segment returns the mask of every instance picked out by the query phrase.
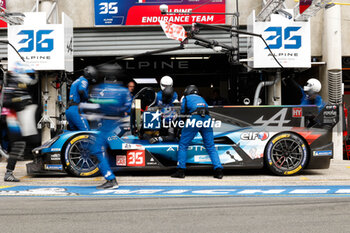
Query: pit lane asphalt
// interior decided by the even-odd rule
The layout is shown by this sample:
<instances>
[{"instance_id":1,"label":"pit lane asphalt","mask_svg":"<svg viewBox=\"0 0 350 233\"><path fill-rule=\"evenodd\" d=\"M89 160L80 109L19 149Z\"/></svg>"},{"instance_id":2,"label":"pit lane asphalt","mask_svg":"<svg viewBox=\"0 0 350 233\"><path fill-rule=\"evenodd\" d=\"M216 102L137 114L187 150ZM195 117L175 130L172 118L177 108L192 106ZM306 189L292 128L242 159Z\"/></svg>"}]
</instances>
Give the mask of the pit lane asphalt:
<instances>
[{"instance_id":1,"label":"pit lane asphalt","mask_svg":"<svg viewBox=\"0 0 350 233\"><path fill-rule=\"evenodd\" d=\"M140 198L134 197L124 198L93 196L82 197L74 196L65 197L49 196L30 197L24 196L0 196L0 220L1 232L12 233L24 232L31 233L77 232L77 228L82 232L136 232L162 233L201 232L215 233L228 232L257 232L261 233L282 232L348 232L350 226L348 219L350 200L348 195L324 196L293 196L283 197L279 196L237 197L204 197L179 198L159 197L155 195L149 198ZM189 186L226 186L230 188L240 186L258 186L321 186L350 186L350 161L332 161L330 169L320 170L306 170L299 175L286 177L274 176L262 170L237 170L225 171L225 177L221 180L214 179L211 175L211 171L193 171L183 179L175 179L170 177L171 171L133 174L116 174L121 187L156 186L172 186L185 188ZM3 182L2 178L5 171L6 163L0 162L0 190L7 190L6 186L39 186L62 187L77 186L89 189L104 182L103 177L85 178L78 178L65 175L37 176L27 176L25 166L29 161L18 162L15 174L22 182L18 183Z\"/></svg>"},{"instance_id":2,"label":"pit lane asphalt","mask_svg":"<svg viewBox=\"0 0 350 233\"><path fill-rule=\"evenodd\" d=\"M306 186L319 185L350 185L350 161L346 160L332 160L329 169L320 169L306 170L299 174L294 176L279 176L271 175L268 171L262 170L225 170L225 177L221 180L212 178L212 171L205 171L197 170L189 171L185 179L177 179L169 177L172 171L154 171L126 173L124 172L116 173L117 178L120 186L275 186L302 185ZM18 185L25 186L96 186L104 182L103 177L79 178L66 175L49 175L31 176L27 175L25 164L31 161L22 161L18 162L14 174L22 181L19 183L4 182L3 178L6 168L6 161L0 162L0 186Z\"/></svg>"}]
</instances>

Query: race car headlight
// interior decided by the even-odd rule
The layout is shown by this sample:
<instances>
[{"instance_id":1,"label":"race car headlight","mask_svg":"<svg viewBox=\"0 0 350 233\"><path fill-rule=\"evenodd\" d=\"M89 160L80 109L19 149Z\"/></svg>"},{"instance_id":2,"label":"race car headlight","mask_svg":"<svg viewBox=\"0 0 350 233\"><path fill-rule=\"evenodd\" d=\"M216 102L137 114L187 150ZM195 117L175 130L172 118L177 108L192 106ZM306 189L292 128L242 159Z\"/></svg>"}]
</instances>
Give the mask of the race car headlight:
<instances>
[{"instance_id":1,"label":"race car headlight","mask_svg":"<svg viewBox=\"0 0 350 233\"><path fill-rule=\"evenodd\" d=\"M59 139L59 136L57 136L53 138L44 143L43 145L39 147L34 149L33 152L33 153L38 154L40 150L47 148L48 148Z\"/></svg>"}]
</instances>

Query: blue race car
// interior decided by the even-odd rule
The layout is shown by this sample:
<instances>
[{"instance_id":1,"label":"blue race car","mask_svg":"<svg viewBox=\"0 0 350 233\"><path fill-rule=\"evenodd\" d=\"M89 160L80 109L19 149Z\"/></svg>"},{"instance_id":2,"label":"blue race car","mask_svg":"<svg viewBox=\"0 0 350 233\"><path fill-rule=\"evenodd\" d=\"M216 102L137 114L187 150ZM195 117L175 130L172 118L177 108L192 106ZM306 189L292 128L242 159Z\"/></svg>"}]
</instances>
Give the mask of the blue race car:
<instances>
[{"instance_id":1,"label":"blue race car","mask_svg":"<svg viewBox=\"0 0 350 233\"><path fill-rule=\"evenodd\" d=\"M266 167L273 173L277 175L290 175L297 174L305 168L322 169L328 168L333 154L332 131L339 119L339 105L327 105L319 112L316 106L298 106L218 106L210 107L210 113L214 130L215 143L221 162L225 169L246 168L260 169ZM181 133L179 110L178 106L173 107L172 123L161 127L168 127L167 130L174 130L175 137L173 141L165 141L152 144L148 142L149 137L161 134L163 130L156 126L164 123L164 115L159 108L153 106L156 94L152 89L147 88L140 91L135 97L131 115L125 127L129 130L121 137L120 128L116 129L115 135L109 138L108 156L111 168L117 170L172 169L177 163L178 138ZM53 138L41 146L33 150L34 158L33 162L27 164L27 173L32 175L50 172L66 172L72 175L81 177L98 175L99 171L97 158L89 154L89 145L95 141L96 131L67 131ZM197 135L188 149L187 158L188 170L194 167L211 168L211 161L204 147L201 136Z\"/></svg>"}]
</instances>

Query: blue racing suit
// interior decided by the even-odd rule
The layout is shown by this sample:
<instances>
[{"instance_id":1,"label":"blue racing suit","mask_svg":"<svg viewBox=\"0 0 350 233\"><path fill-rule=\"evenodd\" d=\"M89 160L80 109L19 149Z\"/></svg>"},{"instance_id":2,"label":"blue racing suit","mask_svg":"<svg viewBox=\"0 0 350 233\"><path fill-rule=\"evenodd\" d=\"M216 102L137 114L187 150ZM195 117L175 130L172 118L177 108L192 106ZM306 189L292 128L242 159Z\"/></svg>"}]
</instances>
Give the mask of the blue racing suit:
<instances>
[{"instance_id":1,"label":"blue racing suit","mask_svg":"<svg viewBox=\"0 0 350 233\"><path fill-rule=\"evenodd\" d=\"M191 142L199 131L202 137L204 145L209 155L213 165L214 169L219 168L223 168L220 161L218 154L215 148L213 130L210 123L208 128L203 126L205 121L212 119L208 114L208 106L204 99L200 96L195 94L191 94L184 97L182 102L181 111L182 114L189 114L193 115L186 121L195 121L194 127L192 127L186 123L184 128L182 130L181 137L179 142L178 159L178 168L186 169L186 164L187 150ZM199 114L199 109L205 110L205 114ZM197 124L198 121L202 121L203 123Z\"/></svg>"},{"instance_id":2,"label":"blue racing suit","mask_svg":"<svg viewBox=\"0 0 350 233\"><path fill-rule=\"evenodd\" d=\"M68 103L69 107L66 111L66 117L68 122L71 129L72 130L76 130L85 131L90 130L90 127L87 120L81 115L80 114L78 105L82 102L86 102L88 98L88 80L82 76L81 77L74 81L70 89L69 101Z\"/></svg>"},{"instance_id":3,"label":"blue racing suit","mask_svg":"<svg viewBox=\"0 0 350 233\"><path fill-rule=\"evenodd\" d=\"M318 111L320 112L326 104L323 100L321 96L316 93L315 93L312 95L307 94L301 86L292 78L291 80L291 84L292 84L297 88L298 88L302 96L300 105L315 105L318 107Z\"/></svg>"},{"instance_id":4,"label":"blue racing suit","mask_svg":"<svg viewBox=\"0 0 350 233\"><path fill-rule=\"evenodd\" d=\"M320 112L326 104L323 100L321 96L317 94L315 94L312 96L307 95L304 91L303 89L302 92L303 96L301 101L301 105L316 105L318 108Z\"/></svg>"},{"instance_id":5,"label":"blue racing suit","mask_svg":"<svg viewBox=\"0 0 350 233\"><path fill-rule=\"evenodd\" d=\"M163 95L162 93L164 92L160 91L158 93L157 91L157 96L156 105L159 106L163 105L162 97ZM174 92L171 102L172 103L176 100L178 99L178 95L174 90Z\"/></svg>"},{"instance_id":6,"label":"blue racing suit","mask_svg":"<svg viewBox=\"0 0 350 233\"><path fill-rule=\"evenodd\" d=\"M130 100L131 96L128 89L118 84L110 83L106 83L98 85L92 89L90 98L90 102L100 104L100 110L104 115L101 121L101 126L98 130L98 134L95 142L90 149L91 153L97 157L99 161L99 168L102 174L106 180L112 180L116 178L112 171L109 165L107 153L106 149L108 142L108 138L115 135L116 128L119 126L118 118L123 117L125 113L130 107L131 102Z\"/></svg>"}]
</instances>

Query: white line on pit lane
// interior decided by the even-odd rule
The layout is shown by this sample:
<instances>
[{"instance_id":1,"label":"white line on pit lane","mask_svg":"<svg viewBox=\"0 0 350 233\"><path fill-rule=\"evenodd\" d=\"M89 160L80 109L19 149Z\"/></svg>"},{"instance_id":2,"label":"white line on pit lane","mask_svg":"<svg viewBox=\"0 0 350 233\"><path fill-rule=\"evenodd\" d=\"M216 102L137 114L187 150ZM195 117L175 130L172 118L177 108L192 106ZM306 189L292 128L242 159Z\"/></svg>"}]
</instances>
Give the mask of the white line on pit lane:
<instances>
[{"instance_id":1,"label":"white line on pit lane","mask_svg":"<svg viewBox=\"0 0 350 233\"><path fill-rule=\"evenodd\" d=\"M87 197L110 197L127 198L160 197L212 197L217 196L236 197L240 196L253 197L269 197L276 196L293 197L297 196L308 197L337 196L341 197L350 195L350 186L123 186L115 190L97 190L95 186L0 186L0 196L38 196Z\"/></svg>"}]
</instances>

